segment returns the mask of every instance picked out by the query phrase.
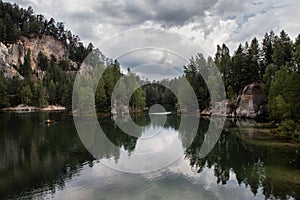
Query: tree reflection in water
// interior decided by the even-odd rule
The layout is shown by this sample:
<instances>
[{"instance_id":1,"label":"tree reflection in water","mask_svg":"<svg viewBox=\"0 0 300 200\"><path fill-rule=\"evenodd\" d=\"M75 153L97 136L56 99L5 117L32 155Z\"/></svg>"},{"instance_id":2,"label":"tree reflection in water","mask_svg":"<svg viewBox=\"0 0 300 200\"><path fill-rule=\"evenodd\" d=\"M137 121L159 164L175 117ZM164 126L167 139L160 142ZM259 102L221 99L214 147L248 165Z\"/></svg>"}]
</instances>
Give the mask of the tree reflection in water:
<instances>
[{"instance_id":1,"label":"tree reflection in water","mask_svg":"<svg viewBox=\"0 0 300 200\"><path fill-rule=\"evenodd\" d=\"M196 167L199 173L206 167L214 169L214 173L217 178L217 183L226 184L229 179L230 172L234 172L236 176L239 186L243 183L248 187L250 187L253 194L257 194L259 188L261 187L266 198L273 198L286 199L289 197L300 198L300 177L299 172L300 168L299 149L299 145L289 145L282 142L284 141L274 141L274 144L268 142L276 139L271 136L264 141L263 139L247 138L243 138L248 131L253 131L251 128L243 130L244 127L240 128L232 121L227 121L225 128L218 142L211 152L204 158L200 159L198 153L204 137L209 121L207 120L201 120L201 127L198 132L197 136L191 146L187 148L185 156L190 160L190 164L192 167Z\"/></svg>"},{"instance_id":2,"label":"tree reflection in water","mask_svg":"<svg viewBox=\"0 0 300 200\"><path fill-rule=\"evenodd\" d=\"M95 161L82 144L76 132L71 116L59 113L36 113L26 114L0 113L0 198L14 197L33 198L39 198L49 193L55 193L59 190L63 190L66 182L73 178L86 166L94 167ZM261 130L249 126L255 122L244 123L243 127L239 121L228 120L222 134L217 143L209 154L202 158L200 154L200 149L210 122L209 119L202 118L200 122L196 137L190 138L188 133L192 127L180 130L178 136L181 141L185 158L198 173L202 173L205 168L213 169L218 184L226 185L230 179L230 174L234 173L239 185L247 185L255 195L261 190L265 198L273 198L286 199L290 197L295 198L300 198L300 171L299 145L287 143L283 140L279 140L261 132ZM127 152L129 157L133 155L139 139L143 132L143 128L139 129L140 133L137 137L131 136L121 131L110 118L100 118L99 122L106 135L116 148L112 149L102 146L102 158L114 158L116 163L119 161L121 149ZM142 126L161 126L159 120L150 122L149 116L145 115L130 116L138 124ZM163 127L179 131L180 117L173 115L169 115ZM41 123L48 118L55 119L58 123L48 127ZM192 139L193 143L189 145Z\"/></svg>"}]
</instances>

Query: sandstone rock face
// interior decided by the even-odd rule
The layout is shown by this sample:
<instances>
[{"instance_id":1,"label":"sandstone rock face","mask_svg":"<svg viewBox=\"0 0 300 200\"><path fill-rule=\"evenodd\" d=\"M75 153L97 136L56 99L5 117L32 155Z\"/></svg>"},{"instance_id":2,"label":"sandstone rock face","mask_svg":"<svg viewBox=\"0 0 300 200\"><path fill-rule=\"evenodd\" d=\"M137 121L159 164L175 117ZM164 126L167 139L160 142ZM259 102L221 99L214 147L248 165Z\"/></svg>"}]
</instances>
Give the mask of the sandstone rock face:
<instances>
[{"instance_id":1,"label":"sandstone rock face","mask_svg":"<svg viewBox=\"0 0 300 200\"><path fill-rule=\"evenodd\" d=\"M22 64L24 64L25 48L22 42L20 40L15 43L16 44L11 44L8 48L9 57L8 58L8 62L10 65L14 65L18 67Z\"/></svg>"},{"instance_id":2,"label":"sandstone rock face","mask_svg":"<svg viewBox=\"0 0 300 200\"><path fill-rule=\"evenodd\" d=\"M261 83L255 82L253 83L248 85L244 88L240 94L237 99L237 103L236 116L238 117L255 118L261 115L267 114L266 113L266 108L265 104L266 102L266 98L261 89L260 84Z\"/></svg>"},{"instance_id":3,"label":"sandstone rock face","mask_svg":"<svg viewBox=\"0 0 300 200\"><path fill-rule=\"evenodd\" d=\"M32 68L33 70L37 70L37 58L40 51L44 53L50 60L50 55L54 55L57 60L68 57L67 56L67 49L65 45L62 42L55 39L51 36L42 36L41 38L37 37L38 38L31 38L29 39L25 37L20 38L25 49L25 55L28 49L30 49L31 53L31 62Z\"/></svg>"},{"instance_id":4,"label":"sandstone rock face","mask_svg":"<svg viewBox=\"0 0 300 200\"><path fill-rule=\"evenodd\" d=\"M203 110L203 111L199 113L204 116L209 116L213 114L219 116L233 117L244 118L255 118L260 116L264 117L267 113L266 104L266 98L261 88L261 83L257 82L248 85L242 90L237 99L237 100L232 102L228 100L225 100L221 102L216 102L216 104L214 108L207 108Z\"/></svg>"},{"instance_id":5,"label":"sandstone rock face","mask_svg":"<svg viewBox=\"0 0 300 200\"><path fill-rule=\"evenodd\" d=\"M23 78L17 71L16 69L19 69L24 62L24 58L29 48L31 52L31 66L33 71L36 71L40 79L41 79L44 73L40 69L37 65L37 59L39 52L43 52L50 60L52 54L57 60L64 59L68 57L68 52L66 46L62 42L57 40L51 36L42 36L41 38L37 37L35 38L31 38L21 37L16 43L12 44L8 44L7 46L0 42L0 69L3 73L6 78L10 78L14 77Z\"/></svg>"},{"instance_id":6,"label":"sandstone rock face","mask_svg":"<svg viewBox=\"0 0 300 200\"><path fill-rule=\"evenodd\" d=\"M19 79L23 79L23 78L17 71L13 66L14 65L9 64L10 62L10 57L9 50L4 44L0 42L0 72L1 70L4 76L4 77L10 79L14 77L18 77Z\"/></svg>"}]
</instances>

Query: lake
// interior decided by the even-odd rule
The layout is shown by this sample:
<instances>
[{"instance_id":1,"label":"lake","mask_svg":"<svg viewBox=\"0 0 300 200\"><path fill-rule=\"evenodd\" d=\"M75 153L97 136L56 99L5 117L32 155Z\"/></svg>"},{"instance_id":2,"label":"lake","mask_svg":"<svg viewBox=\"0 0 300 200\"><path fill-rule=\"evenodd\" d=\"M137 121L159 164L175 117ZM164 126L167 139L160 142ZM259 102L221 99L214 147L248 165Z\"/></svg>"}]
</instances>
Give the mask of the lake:
<instances>
[{"instance_id":1,"label":"lake","mask_svg":"<svg viewBox=\"0 0 300 200\"><path fill-rule=\"evenodd\" d=\"M100 125L106 136L114 146L101 146L96 159L85 148L76 130L72 116L65 113L0 113L0 198L47 199L300 199L300 145L284 139L275 137L270 133L265 124L249 120L237 120L227 119L222 133L211 151L205 156L201 156L201 146L207 136L206 132L210 123L210 118L201 118L198 129L189 143L189 129L183 131L179 128L182 118L176 115L168 115L164 124L160 123L160 118L150 120L149 115L136 115L131 117L135 122L143 127L133 135L126 134L118 128L114 119L102 117L98 119ZM128 171L142 167L152 166L155 162L167 164L158 169L150 170L141 173L134 173ZM169 145L172 140L172 151L157 157L147 157L147 152L157 152L156 156ZM43 123L47 119L55 120L54 123L47 124ZM145 154L143 161L138 157ZM169 158L177 158L168 162Z\"/></svg>"}]
</instances>

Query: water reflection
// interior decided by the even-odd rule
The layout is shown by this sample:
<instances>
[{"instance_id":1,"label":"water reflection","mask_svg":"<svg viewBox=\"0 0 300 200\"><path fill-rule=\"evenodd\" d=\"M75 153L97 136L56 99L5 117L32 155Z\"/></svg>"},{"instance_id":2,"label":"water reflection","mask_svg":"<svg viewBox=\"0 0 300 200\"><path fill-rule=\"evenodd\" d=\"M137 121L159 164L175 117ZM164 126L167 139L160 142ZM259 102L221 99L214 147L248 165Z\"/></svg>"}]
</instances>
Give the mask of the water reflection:
<instances>
[{"instance_id":1,"label":"water reflection","mask_svg":"<svg viewBox=\"0 0 300 200\"><path fill-rule=\"evenodd\" d=\"M139 130L136 137L126 134L116 126L114 120L107 118L100 118L99 121L108 139L114 144L115 148L100 145L102 154L99 160L94 160L83 146L76 132L71 116L59 113L12 114L0 113L0 194L1 198L14 197L32 198L51 197L58 199L121 199L221 199L253 199L276 198L281 199L300 198L300 164L299 145L276 139L265 133L267 129L262 128L260 123L235 121L227 121L226 126L217 143L209 154L203 158L201 154L201 145L206 137L206 133L210 122L209 119L201 119L197 133L194 137L190 137L190 132L194 127L189 127L185 130L179 129L180 117L169 115L164 126L154 120L150 121L149 115L142 115L132 116L133 120L144 128ZM176 151L185 154L172 165L157 172L146 174L135 174L118 172L103 165L139 165L140 160L134 161L138 155L161 150L170 143L175 143L170 152ZM41 122L49 118L59 122L48 127ZM155 162L155 158L143 162L150 163ZM102 139L96 135L94 139L98 141ZM126 118L123 122L126 126Z\"/></svg>"},{"instance_id":2,"label":"water reflection","mask_svg":"<svg viewBox=\"0 0 300 200\"><path fill-rule=\"evenodd\" d=\"M1 199L20 194L28 198L36 193L41 194L49 190L54 192L58 188L63 188L66 180L68 180L82 168L84 162L88 162L92 163L92 158L84 148L81 143L78 137L74 137L75 129L70 120L63 115L52 113L34 113L30 114L26 113L20 114L0 113L0 193ZM59 123L49 127L41 122L50 117L55 118Z\"/></svg>"}]
</instances>

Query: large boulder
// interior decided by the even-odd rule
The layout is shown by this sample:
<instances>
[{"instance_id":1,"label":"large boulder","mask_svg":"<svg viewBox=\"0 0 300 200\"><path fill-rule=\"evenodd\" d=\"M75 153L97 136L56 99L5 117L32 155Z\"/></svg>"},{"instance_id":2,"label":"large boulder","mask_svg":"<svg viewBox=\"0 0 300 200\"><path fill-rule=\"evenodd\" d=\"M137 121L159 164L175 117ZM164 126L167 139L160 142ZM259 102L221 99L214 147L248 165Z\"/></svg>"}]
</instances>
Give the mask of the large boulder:
<instances>
[{"instance_id":1,"label":"large boulder","mask_svg":"<svg viewBox=\"0 0 300 200\"><path fill-rule=\"evenodd\" d=\"M237 99L237 104L236 115L237 117L254 118L266 115L267 110L266 109L266 98L261 88L262 83L258 82L254 82L244 87L242 91L240 93Z\"/></svg>"}]
</instances>

